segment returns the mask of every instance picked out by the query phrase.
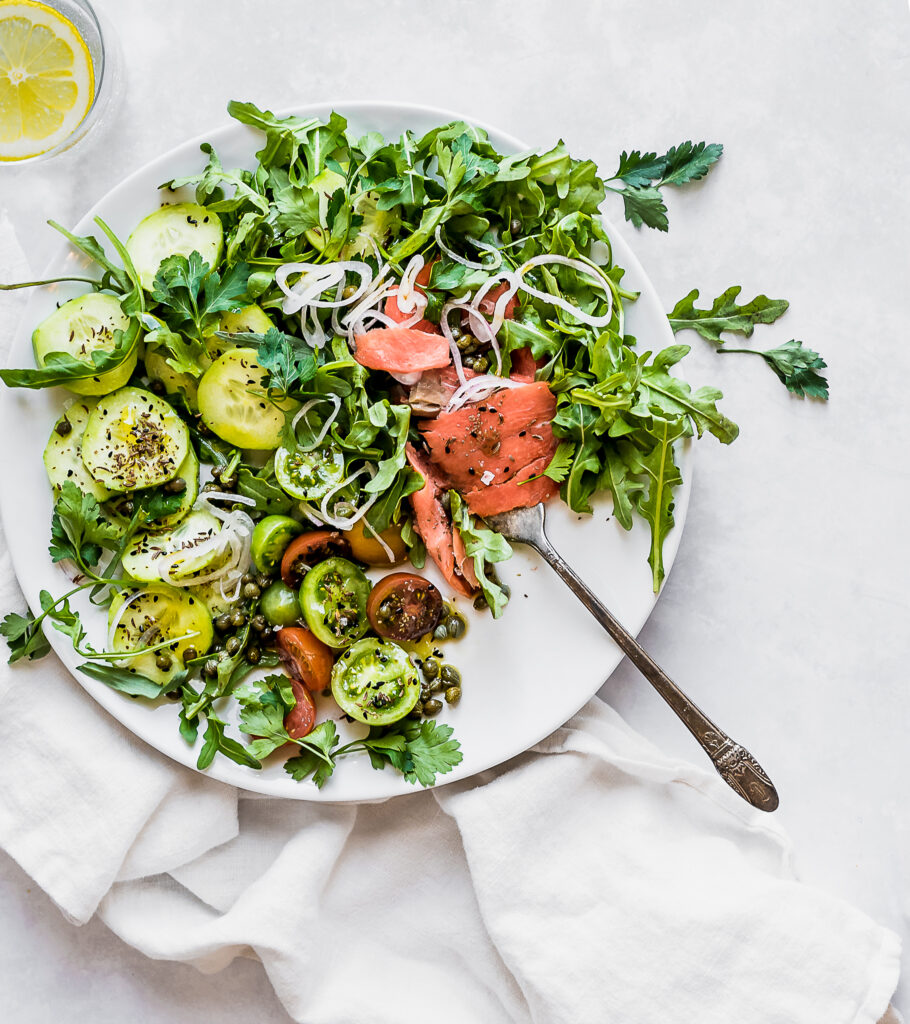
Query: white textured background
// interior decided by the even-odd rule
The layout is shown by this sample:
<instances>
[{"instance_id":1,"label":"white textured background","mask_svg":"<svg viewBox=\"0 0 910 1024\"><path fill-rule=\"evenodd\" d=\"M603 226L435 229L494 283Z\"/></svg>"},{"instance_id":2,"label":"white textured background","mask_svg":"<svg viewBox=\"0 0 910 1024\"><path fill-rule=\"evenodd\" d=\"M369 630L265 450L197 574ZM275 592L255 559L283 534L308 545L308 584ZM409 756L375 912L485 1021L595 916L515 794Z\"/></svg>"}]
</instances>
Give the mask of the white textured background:
<instances>
[{"instance_id":1,"label":"white textured background","mask_svg":"<svg viewBox=\"0 0 910 1024\"><path fill-rule=\"evenodd\" d=\"M732 0L679 3L674 0L412 0L309 2L302 0L96 0L121 42L126 82L117 120L60 162L0 172L0 195L37 270L57 243L45 219L71 223L124 175L182 140L223 122L230 97L273 107L338 98L416 101L456 108L542 146L562 135L575 155L591 156L611 172L621 148L662 149L688 138L724 142L726 155L707 181L669 195L670 234L623 229L668 307L695 285L709 299L731 284L791 300L791 312L752 339L764 348L799 337L827 357L833 398L828 406L791 399L770 371L753 357L718 357L693 333L686 372L693 384L717 383L727 395L723 408L743 429L735 446L702 443L684 543L663 597L643 634L644 643L720 724L754 750L777 784L803 879L848 898L910 940L907 783L910 710L907 517L910 494L908 285L910 281L910 18L906 0ZM24 1024L91 1019L96 1023L289 1022L258 965L240 960L220 975L205 978L186 966L146 961L96 922L75 930L12 861L0 853L0 985L4 1020ZM701 756L679 725L629 667L622 666L602 692L640 729L673 750ZM896 1005L910 1010L910 988ZM619 200L608 211L620 223Z\"/></svg>"}]
</instances>

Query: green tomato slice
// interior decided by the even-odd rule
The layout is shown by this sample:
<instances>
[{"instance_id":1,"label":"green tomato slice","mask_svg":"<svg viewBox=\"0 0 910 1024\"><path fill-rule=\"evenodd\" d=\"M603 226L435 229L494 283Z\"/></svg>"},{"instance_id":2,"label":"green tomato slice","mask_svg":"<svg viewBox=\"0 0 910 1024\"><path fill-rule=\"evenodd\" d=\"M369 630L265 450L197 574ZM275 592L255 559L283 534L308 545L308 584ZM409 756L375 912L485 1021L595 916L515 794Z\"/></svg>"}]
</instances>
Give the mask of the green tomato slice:
<instances>
[{"instance_id":1,"label":"green tomato slice","mask_svg":"<svg viewBox=\"0 0 910 1024\"><path fill-rule=\"evenodd\" d=\"M300 607L309 628L318 639L332 648L343 648L349 646L363 636L369 625L365 609L372 585L360 568L346 559L334 557L319 563L307 572L299 592Z\"/></svg>"},{"instance_id":2,"label":"green tomato slice","mask_svg":"<svg viewBox=\"0 0 910 1024\"><path fill-rule=\"evenodd\" d=\"M313 451L279 449L275 457L275 476L281 487L292 497L307 501L319 501L344 481L345 466L343 453L337 448L330 445Z\"/></svg>"},{"instance_id":3,"label":"green tomato slice","mask_svg":"<svg viewBox=\"0 0 910 1024\"><path fill-rule=\"evenodd\" d=\"M259 572L272 574L279 565L283 555L291 540L302 532L303 526L298 522L286 515L268 515L255 526L251 542L251 555L254 565Z\"/></svg>"},{"instance_id":4,"label":"green tomato slice","mask_svg":"<svg viewBox=\"0 0 910 1024\"><path fill-rule=\"evenodd\" d=\"M405 717L416 705L420 692L420 680L416 669L403 649L394 643L369 638L358 641L338 659L332 671L331 686L333 695L340 708L351 717L369 725L388 725Z\"/></svg>"}]
</instances>

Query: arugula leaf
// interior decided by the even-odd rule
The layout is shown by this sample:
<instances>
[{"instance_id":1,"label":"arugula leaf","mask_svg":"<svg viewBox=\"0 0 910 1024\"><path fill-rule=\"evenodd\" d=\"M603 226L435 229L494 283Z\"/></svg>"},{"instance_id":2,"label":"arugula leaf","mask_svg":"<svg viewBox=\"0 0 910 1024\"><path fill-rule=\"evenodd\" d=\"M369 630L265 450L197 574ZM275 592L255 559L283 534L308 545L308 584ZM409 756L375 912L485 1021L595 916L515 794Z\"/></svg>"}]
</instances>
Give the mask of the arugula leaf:
<instances>
[{"instance_id":1,"label":"arugula leaf","mask_svg":"<svg viewBox=\"0 0 910 1024\"><path fill-rule=\"evenodd\" d=\"M108 685L113 689L130 696L156 699L176 685L176 681L161 683L155 682L134 671L110 665L104 665L93 662L87 662L77 667L79 671Z\"/></svg>"},{"instance_id":2,"label":"arugula leaf","mask_svg":"<svg viewBox=\"0 0 910 1024\"><path fill-rule=\"evenodd\" d=\"M214 714L209 707L206 713L206 730L204 736L204 742L197 759L197 769L206 770L211 764L216 754L220 752L231 760L241 765L256 769L261 769L261 764L257 758L253 757L245 746L232 738L225 735L226 723Z\"/></svg>"},{"instance_id":3,"label":"arugula leaf","mask_svg":"<svg viewBox=\"0 0 910 1024\"><path fill-rule=\"evenodd\" d=\"M706 386L693 393L688 383L669 374L658 356L653 364L644 368L639 386L642 412L648 411L675 416L682 414L690 418L700 438L706 429L726 445L732 443L738 435L740 428L717 409L716 403L724 396L718 388Z\"/></svg>"},{"instance_id":4,"label":"arugula leaf","mask_svg":"<svg viewBox=\"0 0 910 1024\"><path fill-rule=\"evenodd\" d=\"M51 543L49 551L53 561L72 560L86 575L93 576L92 569L100 560L104 548L114 550L119 543L120 530L104 518L97 500L92 496L81 491L75 483L67 479L63 485L54 506L51 529Z\"/></svg>"},{"instance_id":5,"label":"arugula leaf","mask_svg":"<svg viewBox=\"0 0 910 1024\"><path fill-rule=\"evenodd\" d=\"M239 467L237 490L239 494L251 498L256 502L254 508L256 512L267 514L286 514L293 508L294 502L278 484L274 474L274 460L270 458L266 464L256 473L243 464Z\"/></svg>"},{"instance_id":6,"label":"arugula leaf","mask_svg":"<svg viewBox=\"0 0 910 1024\"><path fill-rule=\"evenodd\" d=\"M115 328L112 335L115 344L109 350L93 349L88 360L79 360L67 353L53 352L47 355L41 368L33 369L10 369L0 370L0 378L7 386L18 388L41 389L70 383L101 375L119 366L132 354L140 334L140 323L133 319L125 332Z\"/></svg>"},{"instance_id":7,"label":"arugula leaf","mask_svg":"<svg viewBox=\"0 0 910 1024\"><path fill-rule=\"evenodd\" d=\"M509 559L512 555L512 550L507 540L501 535L479 525L470 513L458 492L450 489L449 494L453 527L458 530L464 544L467 555L472 558L475 574L485 597L491 609L494 619L501 616L508 601L508 596L495 578L495 574L488 573L488 566Z\"/></svg>"},{"instance_id":8,"label":"arugula leaf","mask_svg":"<svg viewBox=\"0 0 910 1024\"><path fill-rule=\"evenodd\" d=\"M761 293L746 304L738 304L736 300L742 290L740 285L729 288L714 300L710 309L699 309L694 305L699 296L699 289L693 289L675 305L668 318L674 333L687 328L695 330L705 339L718 345L724 344L721 333L725 331L739 333L750 338L756 325L772 323L785 313L790 305L785 299L771 299Z\"/></svg>"},{"instance_id":9,"label":"arugula leaf","mask_svg":"<svg viewBox=\"0 0 910 1024\"><path fill-rule=\"evenodd\" d=\"M199 174L170 180L158 187L174 190L187 185L195 185L197 201L216 213L226 213L235 211L245 205L249 205L263 214L269 214L269 201L252 186L253 175L244 169L225 170L210 143L201 143L200 150L209 157L204 170ZM234 188L232 196L225 198L223 190L224 185Z\"/></svg>"},{"instance_id":10,"label":"arugula leaf","mask_svg":"<svg viewBox=\"0 0 910 1024\"><path fill-rule=\"evenodd\" d=\"M651 544L649 554L649 563L652 569L653 591L658 593L665 574L663 563L663 543L666 535L674 524L674 504L673 495L675 487L682 483L682 478L674 459L673 443L685 435L685 420L673 421L655 418L653 430L655 446L640 458L641 469L648 479L648 493L639 496L637 504L638 511L649 523L651 530Z\"/></svg>"},{"instance_id":11,"label":"arugula leaf","mask_svg":"<svg viewBox=\"0 0 910 1024\"><path fill-rule=\"evenodd\" d=\"M719 353L751 353L761 356L790 391L800 397L809 397L827 401L829 392L827 379L816 371L827 366L823 358L816 352L798 340L792 339L775 349L764 351L724 348L718 349Z\"/></svg>"}]
</instances>

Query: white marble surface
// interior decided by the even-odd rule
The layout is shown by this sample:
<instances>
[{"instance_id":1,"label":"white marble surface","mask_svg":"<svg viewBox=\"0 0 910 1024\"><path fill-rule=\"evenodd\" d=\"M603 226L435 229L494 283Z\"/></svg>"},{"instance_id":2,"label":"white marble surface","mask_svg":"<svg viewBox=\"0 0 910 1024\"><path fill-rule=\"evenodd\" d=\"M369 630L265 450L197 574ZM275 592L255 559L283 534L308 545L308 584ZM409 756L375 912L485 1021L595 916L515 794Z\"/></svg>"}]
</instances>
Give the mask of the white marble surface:
<instances>
[{"instance_id":1,"label":"white marble surface","mask_svg":"<svg viewBox=\"0 0 910 1024\"><path fill-rule=\"evenodd\" d=\"M743 433L730 449L704 441L680 557L642 640L721 725L758 753L782 792L780 816L793 836L797 868L806 881L840 894L910 939L908 873L908 635L906 507L910 496L904 388L910 366L905 313L910 223L910 15L905 0L776 0L678 4L669 0L469 2L304 3L287 0L98 0L122 43L126 84L118 118L102 136L56 163L0 172L0 196L37 268L57 241L44 220L71 222L126 173L172 145L223 121L231 96L275 107L336 97L416 100L457 108L541 145L560 137L609 168L622 148L662 148L690 137L724 142L727 154L708 181L669 196L671 230L667 236L622 226L669 307L694 285L709 297L731 284L791 300L791 312L753 339L767 348L796 336L824 352L834 397L828 406L793 400L757 358L717 356L693 334L686 371L693 383L717 383ZM14 863L0 854L0 982L6 1019L24 1023L91 1018L97 1022L288 1021L258 965L242 960L210 978L185 966L147 961L96 923L75 930ZM638 728L673 750L701 756L677 723L630 668L622 666L602 692ZM906 986L895 1003L910 1010Z\"/></svg>"}]
</instances>

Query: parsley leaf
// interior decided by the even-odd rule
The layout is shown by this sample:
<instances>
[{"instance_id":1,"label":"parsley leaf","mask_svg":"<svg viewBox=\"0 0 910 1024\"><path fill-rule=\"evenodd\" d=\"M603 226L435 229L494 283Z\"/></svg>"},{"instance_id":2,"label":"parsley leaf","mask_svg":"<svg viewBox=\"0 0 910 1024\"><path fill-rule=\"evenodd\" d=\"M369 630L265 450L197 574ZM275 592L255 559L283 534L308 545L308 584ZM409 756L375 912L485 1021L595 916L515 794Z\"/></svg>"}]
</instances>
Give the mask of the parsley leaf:
<instances>
[{"instance_id":1,"label":"parsley leaf","mask_svg":"<svg viewBox=\"0 0 910 1024\"><path fill-rule=\"evenodd\" d=\"M115 550L121 536L118 528L104 518L97 500L92 496L81 491L74 482L66 480L54 505L49 552L53 561L72 560L87 576L93 576L92 568L98 564L104 548Z\"/></svg>"},{"instance_id":2,"label":"parsley leaf","mask_svg":"<svg viewBox=\"0 0 910 1024\"><path fill-rule=\"evenodd\" d=\"M663 231L668 231L667 209L658 188L648 187L642 188L629 188L621 191L624 203L624 211L626 219L636 227L644 225Z\"/></svg>"},{"instance_id":3,"label":"parsley leaf","mask_svg":"<svg viewBox=\"0 0 910 1024\"><path fill-rule=\"evenodd\" d=\"M719 353L751 353L761 356L790 391L800 397L809 397L827 401L829 392L827 379L817 371L826 367L826 362L819 354L795 338L774 349L765 351L723 348L719 349Z\"/></svg>"},{"instance_id":4,"label":"parsley leaf","mask_svg":"<svg viewBox=\"0 0 910 1024\"><path fill-rule=\"evenodd\" d=\"M185 334L192 332L196 342L203 344L206 335L218 320L222 312L235 312L243 306L251 269L247 263L239 263L225 270L223 276L204 262L199 252L193 251L189 257L174 254L163 261L154 280L152 298L161 306L164 319L175 332Z\"/></svg>"},{"instance_id":5,"label":"parsley leaf","mask_svg":"<svg viewBox=\"0 0 910 1024\"><path fill-rule=\"evenodd\" d=\"M301 340L291 336L273 327L264 334L245 332L229 335L232 341L256 347L260 364L269 371L269 390L286 396L293 388L309 383L315 375L317 363L313 350Z\"/></svg>"},{"instance_id":6,"label":"parsley leaf","mask_svg":"<svg viewBox=\"0 0 910 1024\"><path fill-rule=\"evenodd\" d=\"M671 147L664 158L664 167L660 176L660 184L680 185L703 178L723 153L723 146L719 144L694 143L687 141L676 147Z\"/></svg>"},{"instance_id":7,"label":"parsley leaf","mask_svg":"<svg viewBox=\"0 0 910 1024\"><path fill-rule=\"evenodd\" d=\"M703 338L717 345L724 343L721 333L725 331L739 333L747 337L751 336L756 325L772 323L785 313L790 305L785 299L771 299L761 293L745 304L738 304L737 300L742 288L737 285L729 288L714 300L710 309L699 309L694 305L699 296L699 289L694 289L676 304L668 316L674 334L687 328L696 330Z\"/></svg>"},{"instance_id":8,"label":"parsley leaf","mask_svg":"<svg viewBox=\"0 0 910 1024\"><path fill-rule=\"evenodd\" d=\"M284 768L296 781L301 781L311 776L318 789L322 787L334 771L336 755L342 750L334 751L340 741L334 721L328 720L319 724L305 737L297 741L300 747L300 754L286 761Z\"/></svg>"},{"instance_id":9,"label":"parsley leaf","mask_svg":"<svg viewBox=\"0 0 910 1024\"><path fill-rule=\"evenodd\" d=\"M249 754L259 760L286 743L292 741L284 726L284 717L296 704L289 678L283 674L277 673L258 680L245 682L233 692L242 709L239 723L241 731L255 737L247 748Z\"/></svg>"},{"instance_id":10,"label":"parsley leaf","mask_svg":"<svg viewBox=\"0 0 910 1024\"><path fill-rule=\"evenodd\" d=\"M572 463L575 450L575 446L573 442L562 441L558 446L550 462L542 474L557 483L563 483L568 475Z\"/></svg>"},{"instance_id":11,"label":"parsley leaf","mask_svg":"<svg viewBox=\"0 0 910 1024\"><path fill-rule=\"evenodd\" d=\"M38 622L31 616L27 617L17 613L8 613L0 623L0 634L5 638L10 651L9 663L12 664L21 659L38 660L50 652L51 648Z\"/></svg>"}]
</instances>

